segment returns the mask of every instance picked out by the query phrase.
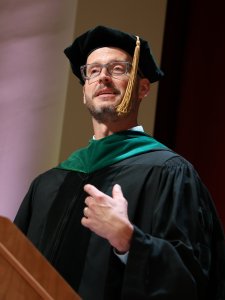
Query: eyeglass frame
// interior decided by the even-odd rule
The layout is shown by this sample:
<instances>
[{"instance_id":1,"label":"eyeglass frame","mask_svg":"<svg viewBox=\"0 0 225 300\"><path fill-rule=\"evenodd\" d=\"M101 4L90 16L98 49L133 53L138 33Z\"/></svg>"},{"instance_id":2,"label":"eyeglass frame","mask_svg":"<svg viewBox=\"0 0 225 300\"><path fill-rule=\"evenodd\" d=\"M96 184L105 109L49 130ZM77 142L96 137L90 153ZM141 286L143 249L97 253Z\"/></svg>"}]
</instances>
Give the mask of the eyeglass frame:
<instances>
[{"instance_id":1,"label":"eyeglass frame","mask_svg":"<svg viewBox=\"0 0 225 300\"><path fill-rule=\"evenodd\" d=\"M109 75L115 78L115 76L120 76L128 74L129 72L130 71L128 67L131 67L130 69L132 68L132 65L130 62L126 61L113 61L106 64L95 63L82 65L80 68L81 74L84 80L89 80L93 79L97 77L101 74L103 68L105 67ZM126 68L124 73L120 74L111 74L111 73L108 68L109 65L115 63L125 63ZM100 70L98 74L93 77L89 77L85 75L84 70L88 65L96 65L100 66Z\"/></svg>"}]
</instances>

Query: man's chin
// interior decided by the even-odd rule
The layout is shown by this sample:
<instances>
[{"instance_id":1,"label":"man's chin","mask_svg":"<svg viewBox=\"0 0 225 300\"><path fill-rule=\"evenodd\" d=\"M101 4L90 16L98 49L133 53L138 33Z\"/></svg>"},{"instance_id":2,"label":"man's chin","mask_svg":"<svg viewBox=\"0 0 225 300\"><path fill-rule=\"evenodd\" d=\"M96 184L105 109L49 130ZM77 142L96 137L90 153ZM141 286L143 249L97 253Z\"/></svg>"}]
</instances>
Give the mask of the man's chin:
<instances>
[{"instance_id":1,"label":"man's chin","mask_svg":"<svg viewBox=\"0 0 225 300\"><path fill-rule=\"evenodd\" d=\"M102 106L97 108L89 107L88 108L92 116L97 120L102 122L109 121L114 121L118 119L118 114L114 105L113 106L109 106L109 105L107 106Z\"/></svg>"}]
</instances>

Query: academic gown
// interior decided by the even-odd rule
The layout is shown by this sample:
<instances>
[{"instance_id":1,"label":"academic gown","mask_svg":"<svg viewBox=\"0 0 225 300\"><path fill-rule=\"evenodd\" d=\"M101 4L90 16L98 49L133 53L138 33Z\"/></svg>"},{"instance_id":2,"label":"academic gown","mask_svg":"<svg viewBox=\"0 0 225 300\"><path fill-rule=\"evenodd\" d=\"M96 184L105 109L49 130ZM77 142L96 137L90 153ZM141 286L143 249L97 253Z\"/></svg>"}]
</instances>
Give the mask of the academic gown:
<instances>
[{"instance_id":1,"label":"academic gown","mask_svg":"<svg viewBox=\"0 0 225 300\"><path fill-rule=\"evenodd\" d=\"M17 225L84 300L120 300L142 300L147 299L164 300L223 300L225 272L224 255L224 239L223 232L212 201L208 192L192 165L183 158L177 154L165 149L154 150L127 158L119 162L96 171L90 174L54 168L39 176L34 180L21 206L15 219ZM134 233L132 238L127 262L124 264L115 254L108 241L96 235L80 224L83 213L85 194L83 186L88 183L92 184L105 193L111 196L114 183L121 185L124 196L128 202L128 216L134 227Z\"/></svg>"}]
</instances>

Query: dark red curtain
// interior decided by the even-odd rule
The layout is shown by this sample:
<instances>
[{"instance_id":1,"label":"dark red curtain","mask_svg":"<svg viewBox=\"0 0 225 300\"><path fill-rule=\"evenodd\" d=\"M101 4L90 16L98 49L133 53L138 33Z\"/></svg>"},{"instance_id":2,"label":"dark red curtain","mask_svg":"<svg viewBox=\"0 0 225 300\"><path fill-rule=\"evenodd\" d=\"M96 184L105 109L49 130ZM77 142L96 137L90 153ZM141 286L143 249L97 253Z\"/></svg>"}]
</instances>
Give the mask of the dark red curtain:
<instances>
[{"instance_id":1,"label":"dark red curtain","mask_svg":"<svg viewBox=\"0 0 225 300\"><path fill-rule=\"evenodd\" d=\"M165 72L165 78L160 82L159 87L157 110L154 136L185 157L194 165L212 195L220 217L225 228L225 103L225 1L215 1L215 2L199 0L182 1L178 0L168 0L161 69Z\"/></svg>"}]
</instances>

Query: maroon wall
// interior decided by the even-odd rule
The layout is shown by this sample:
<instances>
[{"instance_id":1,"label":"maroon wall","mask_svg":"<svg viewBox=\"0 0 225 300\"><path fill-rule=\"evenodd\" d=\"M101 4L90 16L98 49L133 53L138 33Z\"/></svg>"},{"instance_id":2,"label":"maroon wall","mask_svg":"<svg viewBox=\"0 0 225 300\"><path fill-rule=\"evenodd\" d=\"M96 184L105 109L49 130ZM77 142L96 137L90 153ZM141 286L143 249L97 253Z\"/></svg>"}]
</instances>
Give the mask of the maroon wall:
<instances>
[{"instance_id":1,"label":"maroon wall","mask_svg":"<svg viewBox=\"0 0 225 300\"><path fill-rule=\"evenodd\" d=\"M224 14L225 8L225 2L221 1L214 5L209 1L198 0L182 1L169 1L168 5L162 61L162 68L165 72L165 77L160 83L154 136L159 139L189 160L195 167L211 193L222 221L225 227L225 107L225 18Z\"/></svg>"}]
</instances>

